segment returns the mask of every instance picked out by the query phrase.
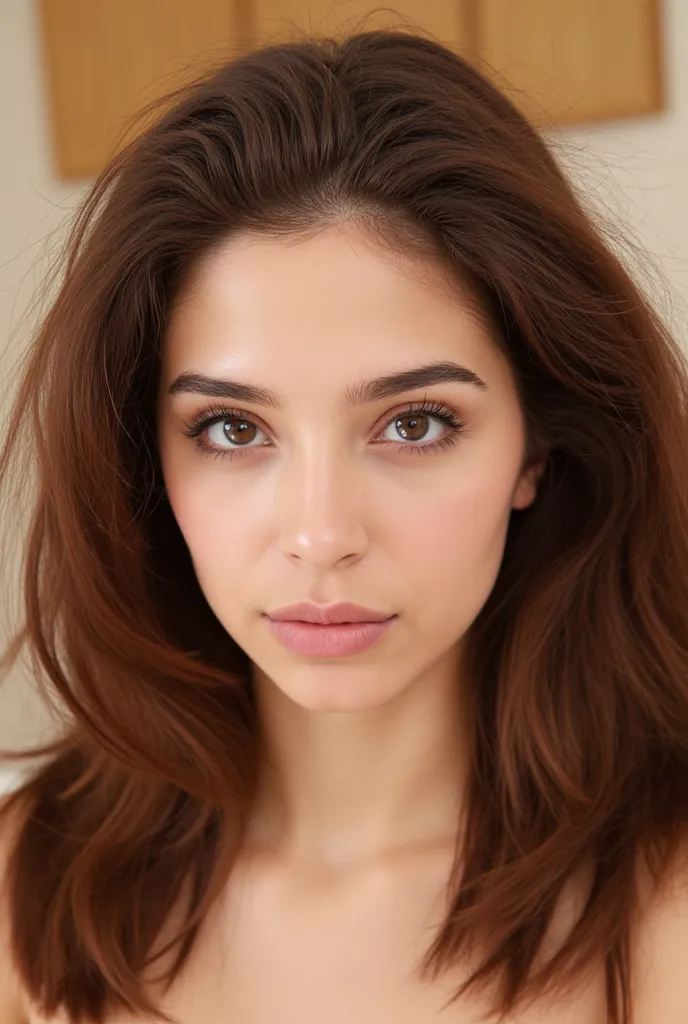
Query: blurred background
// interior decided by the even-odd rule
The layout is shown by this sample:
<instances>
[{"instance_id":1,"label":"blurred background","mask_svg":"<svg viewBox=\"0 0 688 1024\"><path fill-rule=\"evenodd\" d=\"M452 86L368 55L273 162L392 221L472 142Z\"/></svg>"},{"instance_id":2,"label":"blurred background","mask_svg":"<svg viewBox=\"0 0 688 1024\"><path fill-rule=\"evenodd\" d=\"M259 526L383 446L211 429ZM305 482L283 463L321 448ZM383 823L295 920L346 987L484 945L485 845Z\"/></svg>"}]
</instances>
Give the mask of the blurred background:
<instances>
[{"instance_id":1,"label":"blurred background","mask_svg":"<svg viewBox=\"0 0 688 1024\"><path fill-rule=\"evenodd\" d=\"M350 30L391 27L423 31L468 57L493 77L545 133L561 162L622 255L684 345L688 345L688 41L688 0L399 0L384 8L359 0L7 0L0 0L0 408L5 426L22 357L57 285L48 276L73 212L104 165L132 129L126 120L150 101L222 58L264 41L298 36L303 31L338 35ZM25 664L20 663L0 686L0 746L17 749L48 738L55 727ZM0 645L20 614L20 545L30 508L11 511L12 522L1 524L10 541L0 567Z\"/></svg>"}]
</instances>

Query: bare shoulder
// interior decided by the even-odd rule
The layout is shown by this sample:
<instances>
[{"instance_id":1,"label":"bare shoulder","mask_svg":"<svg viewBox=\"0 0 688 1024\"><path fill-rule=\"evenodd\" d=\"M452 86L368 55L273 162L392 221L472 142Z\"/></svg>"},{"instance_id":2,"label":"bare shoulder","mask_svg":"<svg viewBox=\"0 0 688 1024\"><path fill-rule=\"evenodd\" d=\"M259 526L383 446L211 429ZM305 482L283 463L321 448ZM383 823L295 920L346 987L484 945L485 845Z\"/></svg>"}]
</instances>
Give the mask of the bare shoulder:
<instances>
[{"instance_id":1,"label":"bare shoulder","mask_svg":"<svg viewBox=\"0 0 688 1024\"><path fill-rule=\"evenodd\" d=\"M632 934L631 956L632 1024L684 1024L688 1019L688 839L681 845L659 886L653 885L647 867L640 864L638 874L639 905L637 922Z\"/></svg>"},{"instance_id":2,"label":"bare shoulder","mask_svg":"<svg viewBox=\"0 0 688 1024\"><path fill-rule=\"evenodd\" d=\"M0 1020L5 1024L28 1024L28 1014L13 962L10 945L10 926L8 908L8 888L6 876L7 864L26 811L25 803L18 801L7 811L12 796L3 796L0 800Z\"/></svg>"}]
</instances>

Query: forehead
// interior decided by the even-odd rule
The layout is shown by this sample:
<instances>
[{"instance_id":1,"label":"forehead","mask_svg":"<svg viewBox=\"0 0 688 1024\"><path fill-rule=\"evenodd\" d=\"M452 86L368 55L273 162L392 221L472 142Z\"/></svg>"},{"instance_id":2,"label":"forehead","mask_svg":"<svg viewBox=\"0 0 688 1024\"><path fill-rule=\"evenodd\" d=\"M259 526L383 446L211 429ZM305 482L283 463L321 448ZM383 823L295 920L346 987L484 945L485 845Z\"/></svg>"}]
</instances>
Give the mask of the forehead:
<instances>
[{"instance_id":1,"label":"forehead","mask_svg":"<svg viewBox=\"0 0 688 1024\"><path fill-rule=\"evenodd\" d=\"M494 343L494 332L475 293L458 277L451 281L444 269L427 261L396 256L351 227L331 227L305 238L277 238L250 233L234 236L195 267L171 311L163 347L164 379L169 380L183 372L242 374L260 373L261 382L276 389L301 373L325 386L328 375L345 383L352 377L370 376L403 366L446 359L464 363L481 376L504 373L503 360Z\"/></svg>"},{"instance_id":2,"label":"forehead","mask_svg":"<svg viewBox=\"0 0 688 1024\"><path fill-rule=\"evenodd\" d=\"M404 310L421 305L430 309L453 306L457 313L482 318L484 313L477 296L457 270L450 276L447 267L433 261L391 251L351 224L324 228L305 237L278 237L245 231L229 239L196 264L189 275L175 305L175 313L189 306L208 308L220 304L229 312L230 306L237 317L243 313L269 313L278 300L294 315L305 297L310 301L309 310L349 309L357 315L364 311L373 316L381 308L389 315L391 306Z\"/></svg>"}]
</instances>

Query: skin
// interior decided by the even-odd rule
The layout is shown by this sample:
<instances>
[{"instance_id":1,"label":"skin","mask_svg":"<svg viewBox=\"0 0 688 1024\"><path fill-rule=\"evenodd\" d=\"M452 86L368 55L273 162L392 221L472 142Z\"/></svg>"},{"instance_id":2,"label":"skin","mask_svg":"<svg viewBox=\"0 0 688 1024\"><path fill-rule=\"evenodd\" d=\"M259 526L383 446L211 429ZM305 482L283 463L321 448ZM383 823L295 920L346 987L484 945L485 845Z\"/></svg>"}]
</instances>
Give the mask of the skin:
<instances>
[{"instance_id":1,"label":"skin","mask_svg":"<svg viewBox=\"0 0 688 1024\"><path fill-rule=\"evenodd\" d=\"M525 466L525 423L512 372L472 294L433 266L391 256L351 223L343 221L303 241L245 233L234 237L196 268L172 312L163 346L158 412L158 435L166 491L205 595L219 621L251 658L266 754L264 775L249 834L256 849L273 851L283 862L326 873L339 873L398 850L425 849L452 839L460 817L467 767L461 692L461 655L465 636L493 588L501 564L511 511L532 504L545 462ZM336 659L310 658L287 651L271 634L261 614L296 600L327 602L350 600L399 617L380 642L360 654ZM358 381L444 359L469 367L487 386L484 390L462 382L435 384L351 409L343 403L344 388ZM169 385L184 371L229 377L283 393L283 409L186 393L168 395ZM253 447L239 458L207 457L184 432L194 414L211 404L235 409L258 424L243 442L219 423L205 429L201 439L219 449ZM427 413L409 441L396 418L426 398L449 407L465 425L454 446L422 454L399 449L422 446L451 434L451 429Z\"/></svg>"}]
</instances>

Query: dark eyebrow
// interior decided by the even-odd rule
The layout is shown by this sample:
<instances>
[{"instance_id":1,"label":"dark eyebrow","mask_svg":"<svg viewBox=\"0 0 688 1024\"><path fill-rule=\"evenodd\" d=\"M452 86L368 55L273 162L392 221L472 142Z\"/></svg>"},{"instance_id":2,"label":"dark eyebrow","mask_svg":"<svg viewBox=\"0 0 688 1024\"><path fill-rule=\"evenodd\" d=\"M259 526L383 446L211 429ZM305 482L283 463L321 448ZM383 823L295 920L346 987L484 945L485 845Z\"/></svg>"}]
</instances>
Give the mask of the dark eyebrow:
<instances>
[{"instance_id":1,"label":"dark eyebrow","mask_svg":"<svg viewBox=\"0 0 688 1024\"><path fill-rule=\"evenodd\" d=\"M484 390L488 389L486 383L470 369L451 362L439 362L408 369L351 385L345 391L344 402L347 407L353 407L382 400L410 390L445 383L462 383ZM187 392L218 398L223 398L281 409L284 405L284 396L280 393L237 381L210 377L199 373L185 372L178 376L167 390L172 395Z\"/></svg>"}]
</instances>

